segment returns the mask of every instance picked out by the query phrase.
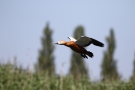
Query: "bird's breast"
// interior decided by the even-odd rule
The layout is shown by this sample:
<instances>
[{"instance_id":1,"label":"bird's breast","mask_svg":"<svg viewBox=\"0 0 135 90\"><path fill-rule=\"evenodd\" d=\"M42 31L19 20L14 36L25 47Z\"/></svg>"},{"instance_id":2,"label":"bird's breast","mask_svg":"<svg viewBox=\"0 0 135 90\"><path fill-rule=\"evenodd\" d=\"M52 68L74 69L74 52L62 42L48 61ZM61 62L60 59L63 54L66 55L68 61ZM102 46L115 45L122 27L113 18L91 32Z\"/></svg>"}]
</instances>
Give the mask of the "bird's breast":
<instances>
[{"instance_id":1,"label":"bird's breast","mask_svg":"<svg viewBox=\"0 0 135 90\"><path fill-rule=\"evenodd\" d=\"M78 45L74 42L68 42L68 44L66 46L70 47L73 51L80 53L83 53L87 51L82 47Z\"/></svg>"}]
</instances>

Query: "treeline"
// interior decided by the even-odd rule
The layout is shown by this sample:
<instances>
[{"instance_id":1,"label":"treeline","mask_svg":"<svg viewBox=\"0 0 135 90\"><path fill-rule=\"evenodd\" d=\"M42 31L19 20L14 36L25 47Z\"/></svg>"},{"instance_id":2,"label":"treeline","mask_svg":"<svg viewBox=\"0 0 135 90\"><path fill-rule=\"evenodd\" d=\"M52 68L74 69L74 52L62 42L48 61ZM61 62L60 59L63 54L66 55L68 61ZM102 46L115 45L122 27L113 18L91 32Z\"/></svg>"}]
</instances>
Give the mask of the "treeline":
<instances>
[{"instance_id":1,"label":"treeline","mask_svg":"<svg viewBox=\"0 0 135 90\"><path fill-rule=\"evenodd\" d=\"M99 90L106 90L110 89L121 90L119 89L128 90L134 90L135 88L135 55L134 57L133 68L133 73L129 81L130 82L125 82L121 81L121 75L119 75L119 73L117 69L117 61L114 57L114 55L116 47L115 34L113 29L110 30L109 35L105 38L107 43L106 45L107 47L103 54L103 58L101 66L101 81L95 82L91 82L88 76L88 71L86 67L84 62L84 58L82 58L80 54L78 54L72 51L72 54L70 59L71 63L68 75L63 77L64 76L57 76L55 73L55 66L54 62L55 58L53 54L55 50L55 46L52 38L53 32L54 31L50 28L48 23L47 23L43 31L43 35L41 39L42 48L39 51L39 55L36 63L34 66L36 71L32 72L28 69L25 70L16 66L16 64L6 63L8 64L0 64L0 90L43 90L41 89L50 90L86 90L90 89ZM85 35L85 31L83 27L84 26L78 26L73 33L74 38L79 38L80 36Z\"/></svg>"},{"instance_id":2,"label":"treeline","mask_svg":"<svg viewBox=\"0 0 135 90\"><path fill-rule=\"evenodd\" d=\"M43 35L41 39L42 48L39 51L39 55L38 60L35 66L35 68L36 72L40 73L41 72L46 72L50 75L53 74L55 74L54 67L55 69L54 62L54 58L55 60L53 53L55 49L54 43L52 39L53 31L54 30L51 30L48 23L47 22L46 26L43 31ZM116 43L114 30L112 29L110 29L110 31L109 35L105 38L107 43L106 45L107 47L103 54L103 58L101 68L101 74L102 78L101 78L103 81L107 79L114 80L119 80L121 79L121 75L119 75L117 68L117 60L115 60L114 55L116 47ZM69 70L69 76L70 74L74 76L74 78L78 79L84 76L88 77L88 71L86 67L84 62L84 58L79 54L77 53L72 51L71 57L70 62L71 60L71 66ZM85 35L85 31L83 27L84 26L80 26L76 27L73 33L74 38L79 38L81 36ZM132 77L132 79L135 75L135 64L133 64L134 69ZM133 58L135 59L135 57ZM135 60L133 61L135 62Z\"/></svg>"}]
</instances>

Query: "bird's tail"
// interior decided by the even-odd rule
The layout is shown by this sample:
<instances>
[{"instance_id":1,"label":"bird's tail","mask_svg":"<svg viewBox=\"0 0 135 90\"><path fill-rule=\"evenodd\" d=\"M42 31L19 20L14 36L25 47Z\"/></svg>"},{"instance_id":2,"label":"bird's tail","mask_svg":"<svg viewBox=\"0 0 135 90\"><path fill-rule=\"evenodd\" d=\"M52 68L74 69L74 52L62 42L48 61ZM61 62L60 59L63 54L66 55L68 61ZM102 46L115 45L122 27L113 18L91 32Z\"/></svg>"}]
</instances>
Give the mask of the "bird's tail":
<instances>
[{"instance_id":1,"label":"bird's tail","mask_svg":"<svg viewBox=\"0 0 135 90\"><path fill-rule=\"evenodd\" d=\"M90 57L92 58L94 56L92 52L88 51L87 52L86 54Z\"/></svg>"},{"instance_id":2,"label":"bird's tail","mask_svg":"<svg viewBox=\"0 0 135 90\"><path fill-rule=\"evenodd\" d=\"M92 43L95 45L100 47L104 47L104 44L101 42L95 39L91 38L92 39Z\"/></svg>"}]
</instances>

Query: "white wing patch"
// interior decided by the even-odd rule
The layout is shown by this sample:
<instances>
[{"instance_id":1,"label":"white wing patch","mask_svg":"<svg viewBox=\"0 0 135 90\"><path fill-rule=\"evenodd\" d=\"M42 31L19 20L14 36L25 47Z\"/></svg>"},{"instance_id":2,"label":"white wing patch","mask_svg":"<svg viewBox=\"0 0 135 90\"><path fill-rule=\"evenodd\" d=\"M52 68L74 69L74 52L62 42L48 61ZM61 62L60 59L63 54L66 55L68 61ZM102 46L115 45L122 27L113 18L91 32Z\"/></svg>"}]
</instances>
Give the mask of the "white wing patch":
<instances>
[{"instance_id":1,"label":"white wing patch","mask_svg":"<svg viewBox=\"0 0 135 90\"><path fill-rule=\"evenodd\" d=\"M67 37L71 40L69 41L73 41L76 42L77 40L76 39L72 37Z\"/></svg>"}]
</instances>

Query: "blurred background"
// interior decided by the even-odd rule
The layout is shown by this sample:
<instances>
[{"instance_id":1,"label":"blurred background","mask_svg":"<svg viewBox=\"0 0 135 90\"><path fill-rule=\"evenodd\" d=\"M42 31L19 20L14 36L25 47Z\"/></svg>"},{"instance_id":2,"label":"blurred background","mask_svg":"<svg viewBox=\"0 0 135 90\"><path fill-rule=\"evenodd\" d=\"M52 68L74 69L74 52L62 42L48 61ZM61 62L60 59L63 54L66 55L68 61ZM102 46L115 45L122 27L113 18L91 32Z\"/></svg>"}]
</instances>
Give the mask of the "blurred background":
<instances>
[{"instance_id":1,"label":"blurred background","mask_svg":"<svg viewBox=\"0 0 135 90\"><path fill-rule=\"evenodd\" d=\"M64 0L52 1L43 0L37 1L29 1L23 0L25 1L11 0L1 0L0 3L0 63L5 64L9 62L14 63L14 60L16 60L17 66L20 67L20 66L24 69L28 68L32 71L35 71L35 67L39 68L43 60L52 60L54 64L54 71L57 75L61 74L67 75L68 73L72 73L72 68L78 68L73 63L76 57L79 57L68 48L63 46L58 46L54 44L56 42L60 40L64 40L69 41L67 37L70 36L79 38L75 34L80 33L77 35L83 35L97 39L105 44L104 48L97 47L93 45L87 47L87 50L93 52L94 56L93 58L83 59L82 57L81 63L83 62L87 72L91 80L99 80L103 77L105 73L103 69L109 67L115 68L116 77L121 77L122 80L129 80L133 73L134 68L133 64L135 57L135 4L135 0L126 1L128 0L121 0L117 1L117 0L110 1L102 0L103 1L97 0L96 1L90 0L83 1L79 0L74 0L62 1ZM111 61L107 63L104 63L105 60ZM49 57L46 59L42 59L40 58ZM107 58L107 57L111 57L111 60ZM52 64L48 64L47 63L48 67ZM43 68L46 67L44 63ZM109 64L111 66L105 66Z\"/></svg>"}]
</instances>

